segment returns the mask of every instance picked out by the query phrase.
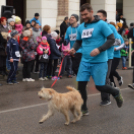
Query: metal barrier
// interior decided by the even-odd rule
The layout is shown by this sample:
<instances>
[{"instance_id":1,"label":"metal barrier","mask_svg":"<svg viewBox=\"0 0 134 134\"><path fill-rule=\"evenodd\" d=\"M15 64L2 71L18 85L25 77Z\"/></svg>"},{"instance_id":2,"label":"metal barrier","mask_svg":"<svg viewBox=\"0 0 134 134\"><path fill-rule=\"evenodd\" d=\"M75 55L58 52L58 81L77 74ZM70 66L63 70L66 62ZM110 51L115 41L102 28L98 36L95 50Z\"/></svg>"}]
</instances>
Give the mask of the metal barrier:
<instances>
[{"instance_id":1,"label":"metal barrier","mask_svg":"<svg viewBox=\"0 0 134 134\"><path fill-rule=\"evenodd\" d=\"M132 63L131 65L132 59L131 51L132 47L132 39L130 37L129 42L129 68L132 68Z\"/></svg>"}]
</instances>

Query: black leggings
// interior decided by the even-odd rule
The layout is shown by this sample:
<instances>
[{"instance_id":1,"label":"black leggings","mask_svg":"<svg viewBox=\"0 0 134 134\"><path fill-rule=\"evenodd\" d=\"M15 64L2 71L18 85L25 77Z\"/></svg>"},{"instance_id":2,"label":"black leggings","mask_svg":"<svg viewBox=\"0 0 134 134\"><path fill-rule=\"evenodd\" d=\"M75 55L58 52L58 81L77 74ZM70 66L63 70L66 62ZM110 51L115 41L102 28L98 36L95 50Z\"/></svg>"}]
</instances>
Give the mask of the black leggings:
<instances>
[{"instance_id":1,"label":"black leggings","mask_svg":"<svg viewBox=\"0 0 134 134\"><path fill-rule=\"evenodd\" d=\"M112 64L110 76L110 81L113 82L115 87L116 87L116 85L114 81L114 77L113 77L114 75L117 79L118 80L122 79L121 78L116 70L119 64L120 60L120 58L114 58L112 62Z\"/></svg>"},{"instance_id":2,"label":"black leggings","mask_svg":"<svg viewBox=\"0 0 134 134\"><path fill-rule=\"evenodd\" d=\"M82 108L82 110L87 110L87 103L86 105L87 101L87 95L86 88L87 82L78 82L78 90L79 90L84 102ZM103 85L105 86L96 86L97 90L101 91L99 92L103 92L108 93L113 95L111 96L115 96L114 97L118 95L119 94L119 90L114 88L115 87L112 87L108 85Z\"/></svg>"},{"instance_id":3,"label":"black leggings","mask_svg":"<svg viewBox=\"0 0 134 134\"><path fill-rule=\"evenodd\" d=\"M58 59L53 59L55 60L50 59L48 65L48 71L47 75L49 76L53 75L51 76L55 76L55 72L57 68L58 63ZM54 61L54 66L53 64Z\"/></svg>"},{"instance_id":4,"label":"black leggings","mask_svg":"<svg viewBox=\"0 0 134 134\"><path fill-rule=\"evenodd\" d=\"M24 62L23 64L23 68L22 72L23 74L23 78L31 78L31 71L34 61L33 59L32 61Z\"/></svg>"}]
</instances>

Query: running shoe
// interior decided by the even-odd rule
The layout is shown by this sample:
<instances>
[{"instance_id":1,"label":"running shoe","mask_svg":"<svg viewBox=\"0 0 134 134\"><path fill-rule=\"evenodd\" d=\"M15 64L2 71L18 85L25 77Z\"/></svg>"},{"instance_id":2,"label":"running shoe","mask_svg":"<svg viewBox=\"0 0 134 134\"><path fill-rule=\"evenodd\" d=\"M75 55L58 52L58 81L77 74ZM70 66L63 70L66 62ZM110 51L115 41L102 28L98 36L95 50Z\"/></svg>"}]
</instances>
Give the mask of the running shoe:
<instances>
[{"instance_id":1,"label":"running shoe","mask_svg":"<svg viewBox=\"0 0 134 134\"><path fill-rule=\"evenodd\" d=\"M41 81L45 80L45 79L41 77L41 78L38 79Z\"/></svg>"},{"instance_id":2,"label":"running shoe","mask_svg":"<svg viewBox=\"0 0 134 134\"><path fill-rule=\"evenodd\" d=\"M28 77L27 82L34 82L35 80L31 78L29 78Z\"/></svg>"},{"instance_id":3,"label":"running shoe","mask_svg":"<svg viewBox=\"0 0 134 134\"><path fill-rule=\"evenodd\" d=\"M89 115L89 111L87 110L82 110L82 116L88 116Z\"/></svg>"},{"instance_id":4,"label":"running shoe","mask_svg":"<svg viewBox=\"0 0 134 134\"><path fill-rule=\"evenodd\" d=\"M111 103L111 101L102 101L100 104L100 106L109 106Z\"/></svg>"},{"instance_id":5,"label":"running shoe","mask_svg":"<svg viewBox=\"0 0 134 134\"><path fill-rule=\"evenodd\" d=\"M127 70L127 67L122 67L122 70Z\"/></svg>"},{"instance_id":6,"label":"running shoe","mask_svg":"<svg viewBox=\"0 0 134 134\"><path fill-rule=\"evenodd\" d=\"M129 88L134 89L134 85L133 84L129 84L128 87L131 87Z\"/></svg>"},{"instance_id":7,"label":"running shoe","mask_svg":"<svg viewBox=\"0 0 134 134\"><path fill-rule=\"evenodd\" d=\"M123 85L123 78L122 75L120 80L118 80L119 86Z\"/></svg>"},{"instance_id":8,"label":"running shoe","mask_svg":"<svg viewBox=\"0 0 134 134\"><path fill-rule=\"evenodd\" d=\"M23 82L26 82L27 80L27 78L22 79Z\"/></svg>"},{"instance_id":9,"label":"running shoe","mask_svg":"<svg viewBox=\"0 0 134 134\"><path fill-rule=\"evenodd\" d=\"M123 104L123 97L119 91L119 95L115 97L116 102L118 107L121 108Z\"/></svg>"},{"instance_id":10,"label":"running shoe","mask_svg":"<svg viewBox=\"0 0 134 134\"><path fill-rule=\"evenodd\" d=\"M44 77L44 80L50 80L46 77Z\"/></svg>"},{"instance_id":11,"label":"running shoe","mask_svg":"<svg viewBox=\"0 0 134 134\"><path fill-rule=\"evenodd\" d=\"M68 75L67 78L72 78L72 75Z\"/></svg>"},{"instance_id":12,"label":"running shoe","mask_svg":"<svg viewBox=\"0 0 134 134\"><path fill-rule=\"evenodd\" d=\"M8 85L13 85L13 82L7 82Z\"/></svg>"},{"instance_id":13,"label":"running shoe","mask_svg":"<svg viewBox=\"0 0 134 134\"><path fill-rule=\"evenodd\" d=\"M57 80L55 79L59 80L60 79L56 76L52 77L52 80Z\"/></svg>"},{"instance_id":14,"label":"running shoe","mask_svg":"<svg viewBox=\"0 0 134 134\"><path fill-rule=\"evenodd\" d=\"M19 84L19 82L15 80L11 82L14 84Z\"/></svg>"}]
</instances>

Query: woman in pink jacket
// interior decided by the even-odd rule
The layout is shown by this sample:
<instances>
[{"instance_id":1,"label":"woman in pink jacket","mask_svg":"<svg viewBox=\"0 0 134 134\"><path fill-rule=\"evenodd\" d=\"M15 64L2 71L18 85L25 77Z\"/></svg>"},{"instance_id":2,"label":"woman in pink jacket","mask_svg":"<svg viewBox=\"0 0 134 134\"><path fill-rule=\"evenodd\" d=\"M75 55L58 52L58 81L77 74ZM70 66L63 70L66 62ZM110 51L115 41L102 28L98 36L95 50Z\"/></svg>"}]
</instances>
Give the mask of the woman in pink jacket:
<instances>
[{"instance_id":1,"label":"woman in pink jacket","mask_svg":"<svg viewBox=\"0 0 134 134\"><path fill-rule=\"evenodd\" d=\"M40 69L39 76L39 80L48 80L46 76L48 63L49 61L49 55L51 54L50 49L50 47L47 41L47 40L46 36L43 36L42 38L42 42L38 45L37 50L38 55L39 55Z\"/></svg>"}]
</instances>

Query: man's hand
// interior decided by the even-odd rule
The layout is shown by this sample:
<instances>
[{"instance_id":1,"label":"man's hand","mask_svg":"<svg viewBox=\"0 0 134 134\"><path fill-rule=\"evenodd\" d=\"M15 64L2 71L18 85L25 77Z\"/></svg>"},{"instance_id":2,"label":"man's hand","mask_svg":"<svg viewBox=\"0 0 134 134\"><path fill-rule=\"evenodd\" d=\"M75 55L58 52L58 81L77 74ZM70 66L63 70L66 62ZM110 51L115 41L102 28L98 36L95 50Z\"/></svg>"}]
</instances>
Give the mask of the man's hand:
<instances>
[{"instance_id":1,"label":"man's hand","mask_svg":"<svg viewBox=\"0 0 134 134\"><path fill-rule=\"evenodd\" d=\"M116 48L114 48L114 51L116 51Z\"/></svg>"},{"instance_id":2,"label":"man's hand","mask_svg":"<svg viewBox=\"0 0 134 134\"><path fill-rule=\"evenodd\" d=\"M91 51L93 52L89 53L91 54L89 55L93 57L98 55L99 53L100 55L100 52L98 48L97 48Z\"/></svg>"},{"instance_id":3,"label":"man's hand","mask_svg":"<svg viewBox=\"0 0 134 134\"><path fill-rule=\"evenodd\" d=\"M74 55L76 52L74 48L73 48L68 52L72 55Z\"/></svg>"},{"instance_id":4,"label":"man's hand","mask_svg":"<svg viewBox=\"0 0 134 134\"><path fill-rule=\"evenodd\" d=\"M12 57L10 60L11 64L13 61Z\"/></svg>"}]
</instances>

